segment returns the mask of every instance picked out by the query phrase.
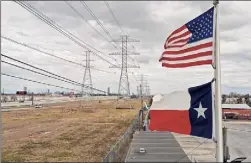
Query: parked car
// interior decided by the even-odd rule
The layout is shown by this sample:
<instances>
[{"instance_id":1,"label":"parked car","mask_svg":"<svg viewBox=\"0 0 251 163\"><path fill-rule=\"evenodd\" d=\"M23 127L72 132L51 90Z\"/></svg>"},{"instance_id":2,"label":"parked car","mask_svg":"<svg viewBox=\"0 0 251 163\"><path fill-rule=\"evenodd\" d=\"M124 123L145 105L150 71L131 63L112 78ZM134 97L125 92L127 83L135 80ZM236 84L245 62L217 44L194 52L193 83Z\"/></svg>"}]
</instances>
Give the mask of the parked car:
<instances>
[{"instance_id":1,"label":"parked car","mask_svg":"<svg viewBox=\"0 0 251 163\"><path fill-rule=\"evenodd\" d=\"M232 119L238 114L236 113L230 112L226 112L222 115L224 115L226 119Z\"/></svg>"},{"instance_id":2,"label":"parked car","mask_svg":"<svg viewBox=\"0 0 251 163\"><path fill-rule=\"evenodd\" d=\"M131 99L137 98L137 96L135 95L131 95Z\"/></svg>"},{"instance_id":3,"label":"parked car","mask_svg":"<svg viewBox=\"0 0 251 163\"><path fill-rule=\"evenodd\" d=\"M42 108L42 106L37 104L36 103L35 108Z\"/></svg>"}]
</instances>

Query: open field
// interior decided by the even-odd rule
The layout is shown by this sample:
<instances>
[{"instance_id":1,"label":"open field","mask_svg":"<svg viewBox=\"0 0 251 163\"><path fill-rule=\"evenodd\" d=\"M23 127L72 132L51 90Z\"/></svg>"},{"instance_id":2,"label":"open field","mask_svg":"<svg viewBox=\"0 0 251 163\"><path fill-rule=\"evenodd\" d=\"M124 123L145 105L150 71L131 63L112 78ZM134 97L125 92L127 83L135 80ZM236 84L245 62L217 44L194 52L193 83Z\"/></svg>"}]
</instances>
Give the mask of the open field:
<instances>
[{"instance_id":1,"label":"open field","mask_svg":"<svg viewBox=\"0 0 251 163\"><path fill-rule=\"evenodd\" d=\"M71 161L100 162L108 152L111 147L130 124L137 114L140 107L140 100L130 100L128 103L132 104L135 109L127 110L129 109L115 109L116 100L103 100L101 101L89 101L88 106L85 106L83 102L81 107L81 102L67 102L59 106L50 106L47 108L36 110L36 109L5 112L2 113L3 129L3 161L38 161L42 162L63 161Z\"/></svg>"},{"instance_id":2,"label":"open field","mask_svg":"<svg viewBox=\"0 0 251 163\"><path fill-rule=\"evenodd\" d=\"M77 101L81 101L79 100L89 98L89 100L112 100L116 99L116 96L92 96L91 98L87 97L76 97L78 98L72 97L73 98L69 97L38 97L34 99L34 105L36 104L43 105L54 104L66 102ZM8 102L2 103L2 112L3 110L5 111L9 109L14 108L23 107L32 106L32 101L24 101L23 103L15 102Z\"/></svg>"}]
</instances>

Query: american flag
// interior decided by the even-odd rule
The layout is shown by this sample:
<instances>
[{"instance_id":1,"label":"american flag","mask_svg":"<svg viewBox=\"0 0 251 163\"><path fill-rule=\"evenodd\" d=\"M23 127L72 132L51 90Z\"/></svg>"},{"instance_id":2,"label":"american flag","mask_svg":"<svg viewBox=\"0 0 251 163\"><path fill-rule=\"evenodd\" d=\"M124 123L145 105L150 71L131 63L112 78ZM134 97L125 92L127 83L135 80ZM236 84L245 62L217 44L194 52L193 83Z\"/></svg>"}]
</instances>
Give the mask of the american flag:
<instances>
[{"instance_id":1,"label":"american flag","mask_svg":"<svg viewBox=\"0 0 251 163\"><path fill-rule=\"evenodd\" d=\"M162 67L177 68L181 68L195 66L208 64L212 64L213 42L213 29L214 7L210 8L210 9L194 19L190 21L181 27L172 32L167 39L164 45L165 51L163 52L159 61L162 62Z\"/></svg>"}]
</instances>

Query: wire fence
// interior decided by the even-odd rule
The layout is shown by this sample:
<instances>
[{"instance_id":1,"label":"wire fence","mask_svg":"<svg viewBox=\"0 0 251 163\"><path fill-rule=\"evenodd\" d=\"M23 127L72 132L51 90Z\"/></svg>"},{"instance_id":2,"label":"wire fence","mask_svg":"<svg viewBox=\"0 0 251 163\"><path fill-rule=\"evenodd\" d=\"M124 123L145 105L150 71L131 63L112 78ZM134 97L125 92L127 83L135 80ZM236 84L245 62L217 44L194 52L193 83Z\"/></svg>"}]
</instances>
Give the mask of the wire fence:
<instances>
[{"instance_id":1,"label":"wire fence","mask_svg":"<svg viewBox=\"0 0 251 163\"><path fill-rule=\"evenodd\" d=\"M116 143L111 149L108 153L103 160L103 162L122 162L125 158L127 152L130 145L131 140L134 132L138 129L139 129L141 123L142 117L143 115L141 111L137 114L137 115L135 119L132 123Z\"/></svg>"}]
</instances>

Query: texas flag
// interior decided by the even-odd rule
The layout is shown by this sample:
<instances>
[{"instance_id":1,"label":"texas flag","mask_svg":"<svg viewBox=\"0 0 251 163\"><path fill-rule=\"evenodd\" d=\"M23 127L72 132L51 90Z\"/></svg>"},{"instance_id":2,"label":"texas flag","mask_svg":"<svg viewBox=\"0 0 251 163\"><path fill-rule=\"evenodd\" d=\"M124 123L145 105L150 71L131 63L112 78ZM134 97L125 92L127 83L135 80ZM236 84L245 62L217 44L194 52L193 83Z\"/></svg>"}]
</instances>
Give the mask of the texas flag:
<instances>
[{"instance_id":1,"label":"texas flag","mask_svg":"<svg viewBox=\"0 0 251 163\"><path fill-rule=\"evenodd\" d=\"M212 82L208 83L195 87L191 87L184 91L176 91L169 94L163 95L159 94L154 96L152 105L150 109L150 122L149 129L152 131L167 131L174 132L182 134L190 135L212 139L213 135L213 131L214 125L213 114L214 116L212 105Z\"/></svg>"}]
</instances>

